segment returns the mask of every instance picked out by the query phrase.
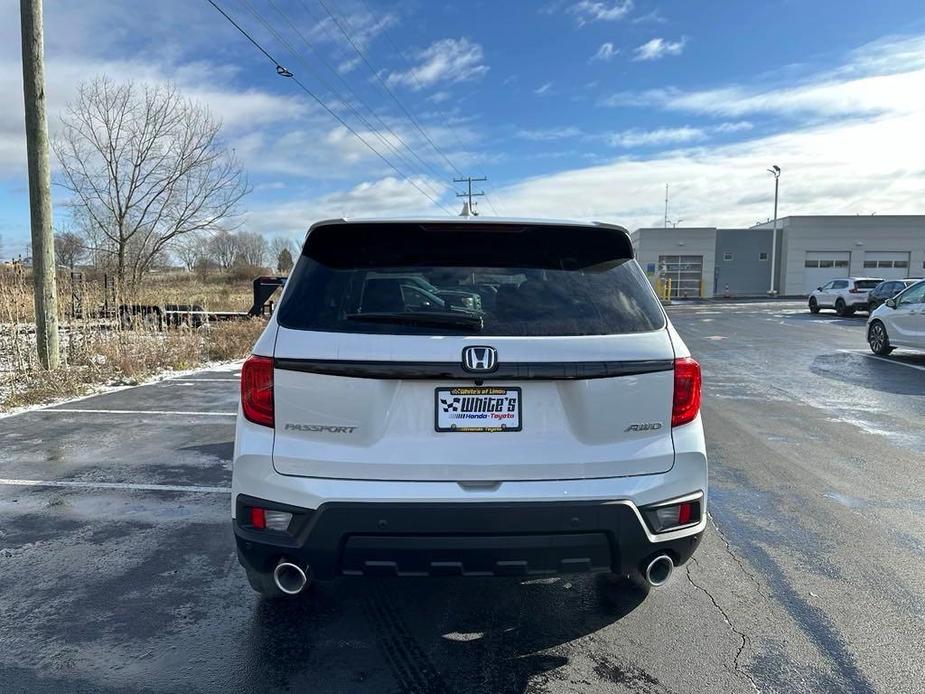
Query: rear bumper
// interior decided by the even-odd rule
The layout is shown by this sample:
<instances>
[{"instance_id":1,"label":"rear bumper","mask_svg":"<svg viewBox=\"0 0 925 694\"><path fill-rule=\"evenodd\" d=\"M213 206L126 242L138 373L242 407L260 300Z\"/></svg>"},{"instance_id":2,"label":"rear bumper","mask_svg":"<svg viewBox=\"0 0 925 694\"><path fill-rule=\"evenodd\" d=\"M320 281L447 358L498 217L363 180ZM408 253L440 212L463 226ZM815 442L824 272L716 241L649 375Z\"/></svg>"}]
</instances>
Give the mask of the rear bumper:
<instances>
[{"instance_id":1,"label":"rear bumper","mask_svg":"<svg viewBox=\"0 0 925 694\"><path fill-rule=\"evenodd\" d=\"M623 575L637 575L643 562L657 554L668 553L677 565L686 562L695 550L705 527L706 511L702 502L699 523L661 535L653 535L635 505L627 500L564 502L464 503L405 503L327 502L315 509L306 509L240 495L236 499L238 520L247 517L242 508L251 505L290 511L295 514L288 533L251 530L239 521L234 526L239 561L248 569L268 574L282 556L311 567L314 576L322 580L344 575L362 576L495 575L531 576L600 571L609 571Z\"/></svg>"}]
</instances>

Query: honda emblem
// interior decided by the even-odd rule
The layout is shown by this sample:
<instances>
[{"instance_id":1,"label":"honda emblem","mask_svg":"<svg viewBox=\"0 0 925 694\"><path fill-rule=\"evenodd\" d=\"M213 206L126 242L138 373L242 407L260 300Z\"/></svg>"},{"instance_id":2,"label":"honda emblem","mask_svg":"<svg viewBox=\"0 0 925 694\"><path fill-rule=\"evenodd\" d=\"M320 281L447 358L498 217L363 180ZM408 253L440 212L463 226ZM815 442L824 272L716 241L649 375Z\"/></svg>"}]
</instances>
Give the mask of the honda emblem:
<instances>
[{"instance_id":1,"label":"honda emblem","mask_svg":"<svg viewBox=\"0 0 925 694\"><path fill-rule=\"evenodd\" d=\"M497 353L495 348L486 346L471 346L463 349L462 356L462 363L464 370L471 372L489 372L494 371L497 367Z\"/></svg>"}]
</instances>

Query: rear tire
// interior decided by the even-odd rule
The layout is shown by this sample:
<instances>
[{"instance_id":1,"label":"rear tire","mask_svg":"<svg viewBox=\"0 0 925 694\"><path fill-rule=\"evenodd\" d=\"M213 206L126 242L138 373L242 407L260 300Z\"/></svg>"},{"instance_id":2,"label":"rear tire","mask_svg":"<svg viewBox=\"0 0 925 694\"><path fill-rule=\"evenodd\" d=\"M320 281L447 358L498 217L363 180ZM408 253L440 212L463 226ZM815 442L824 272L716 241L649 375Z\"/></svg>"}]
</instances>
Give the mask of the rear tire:
<instances>
[{"instance_id":1,"label":"rear tire","mask_svg":"<svg viewBox=\"0 0 925 694\"><path fill-rule=\"evenodd\" d=\"M820 309L819 308L818 303L815 297L811 297L809 300L809 309L810 313L814 314L818 314Z\"/></svg>"},{"instance_id":2,"label":"rear tire","mask_svg":"<svg viewBox=\"0 0 925 694\"><path fill-rule=\"evenodd\" d=\"M840 298L836 300L835 307L836 314L841 317L846 317L848 314L849 316L847 307L843 299Z\"/></svg>"},{"instance_id":3,"label":"rear tire","mask_svg":"<svg viewBox=\"0 0 925 694\"><path fill-rule=\"evenodd\" d=\"M868 343L873 353L880 356L887 356L895 349L890 345L887 332L885 326L881 321L877 320L872 323L868 329Z\"/></svg>"}]
</instances>

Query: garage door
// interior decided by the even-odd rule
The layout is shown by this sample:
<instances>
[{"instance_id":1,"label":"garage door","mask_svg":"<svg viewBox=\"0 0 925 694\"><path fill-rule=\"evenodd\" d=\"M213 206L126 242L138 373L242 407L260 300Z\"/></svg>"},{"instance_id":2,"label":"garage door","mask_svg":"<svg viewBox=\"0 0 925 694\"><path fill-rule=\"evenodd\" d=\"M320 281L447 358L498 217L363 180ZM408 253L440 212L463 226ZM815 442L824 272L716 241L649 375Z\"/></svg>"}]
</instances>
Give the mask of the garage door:
<instances>
[{"instance_id":1,"label":"garage door","mask_svg":"<svg viewBox=\"0 0 925 694\"><path fill-rule=\"evenodd\" d=\"M834 279L849 277L850 252L806 252L804 276L804 291L808 293Z\"/></svg>"},{"instance_id":2,"label":"garage door","mask_svg":"<svg viewBox=\"0 0 925 694\"><path fill-rule=\"evenodd\" d=\"M703 256L659 256L659 266L662 278L671 280L670 297L675 298L698 297L702 296L702 278Z\"/></svg>"},{"instance_id":3,"label":"garage door","mask_svg":"<svg viewBox=\"0 0 925 694\"><path fill-rule=\"evenodd\" d=\"M864 275L886 279L901 279L909 276L909 252L877 252L867 251L864 257Z\"/></svg>"}]
</instances>

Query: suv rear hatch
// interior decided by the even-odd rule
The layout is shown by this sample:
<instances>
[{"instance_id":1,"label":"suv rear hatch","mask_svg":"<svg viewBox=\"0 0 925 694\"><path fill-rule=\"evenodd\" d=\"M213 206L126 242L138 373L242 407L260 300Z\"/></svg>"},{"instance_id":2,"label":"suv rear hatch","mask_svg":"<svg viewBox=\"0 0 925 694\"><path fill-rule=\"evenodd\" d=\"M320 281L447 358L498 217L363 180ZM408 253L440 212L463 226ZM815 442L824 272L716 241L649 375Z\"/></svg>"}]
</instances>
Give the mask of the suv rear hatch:
<instances>
[{"instance_id":1,"label":"suv rear hatch","mask_svg":"<svg viewBox=\"0 0 925 694\"><path fill-rule=\"evenodd\" d=\"M312 228L276 315L274 467L282 474L343 479L489 482L607 477L665 472L674 464L671 431L674 353L661 305L635 260L625 231L599 226L454 222L413 223L329 222Z\"/></svg>"}]
</instances>

